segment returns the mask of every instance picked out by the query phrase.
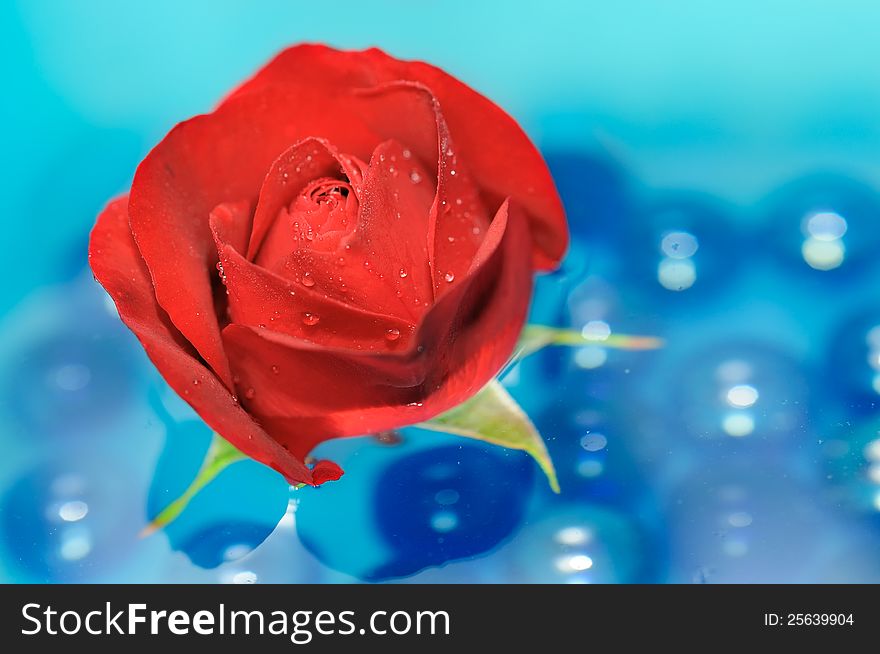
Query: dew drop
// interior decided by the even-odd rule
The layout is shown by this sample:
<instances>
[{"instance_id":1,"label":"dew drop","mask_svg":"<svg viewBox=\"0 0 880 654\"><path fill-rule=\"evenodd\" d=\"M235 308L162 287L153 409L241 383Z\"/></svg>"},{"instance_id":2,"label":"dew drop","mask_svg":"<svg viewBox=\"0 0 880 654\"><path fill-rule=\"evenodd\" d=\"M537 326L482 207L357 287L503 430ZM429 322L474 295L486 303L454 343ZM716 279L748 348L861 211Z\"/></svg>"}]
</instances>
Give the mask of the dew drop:
<instances>
[{"instance_id":1,"label":"dew drop","mask_svg":"<svg viewBox=\"0 0 880 654\"><path fill-rule=\"evenodd\" d=\"M310 272L305 272L302 277L301 282L304 286L308 287L312 287L316 284Z\"/></svg>"},{"instance_id":2,"label":"dew drop","mask_svg":"<svg viewBox=\"0 0 880 654\"><path fill-rule=\"evenodd\" d=\"M409 149L405 149L402 151L402 155L404 159L410 159L412 155L410 150Z\"/></svg>"},{"instance_id":3,"label":"dew drop","mask_svg":"<svg viewBox=\"0 0 880 654\"><path fill-rule=\"evenodd\" d=\"M256 393L255 389L253 387L249 387L245 392L245 398L248 399L252 399L255 397Z\"/></svg>"},{"instance_id":4,"label":"dew drop","mask_svg":"<svg viewBox=\"0 0 880 654\"><path fill-rule=\"evenodd\" d=\"M402 278L406 278L408 275L407 271L405 269L401 268L399 271L399 276Z\"/></svg>"},{"instance_id":5,"label":"dew drop","mask_svg":"<svg viewBox=\"0 0 880 654\"><path fill-rule=\"evenodd\" d=\"M400 337L400 331L395 328L390 328L386 330L385 335L386 340L390 342L396 342Z\"/></svg>"},{"instance_id":6,"label":"dew drop","mask_svg":"<svg viewBox=\"0 0 880 654\"><path fill-rule=\"evenodd\" d=\"M311 313L307 312L303 314L302 321L306 326L314 326L320 321L320 317L318 315Z\"/></svg>"},{"instance_id":7,"label":"dew drop","mask_svg":"<svg viewBox=\"0 0 880 654\"><path fill-rule=\"evenodd\" d=\"M445 274L444 278L446 282L450 283L454 281L455 277L454 273L450 272L449 272Z\"/></svg>"},{"instance_id":8,"label":"dew drop","mask_svg":"<svg viewBox=\"0 0 880 654\"><path fill-rule=\"evenodd\" d=\"M410 178L412 182L416 184L420 182L422 178L418 171L414 170L410 173Z\"/></svg>"},{"instance_id":9,"label":"dew drop","mask_svg":"<svg viewBox=\"0 0 880 654\"><path fill-rule=\"evenodd\" d=\"M276 365L272 365L271 368L272 373L277 375L280 371L279 367Z\"/></svg>"},{"instance_id":10,"label":"dew drop","mask_svg":"<svg viewBox=\"0 0 880 654\"><path fill-rule=\"evenodd\" d=\"M200 384L200 381L197 379L193 379L193 380L192 384L196 386Z\"/></svg>"}]
</instances>

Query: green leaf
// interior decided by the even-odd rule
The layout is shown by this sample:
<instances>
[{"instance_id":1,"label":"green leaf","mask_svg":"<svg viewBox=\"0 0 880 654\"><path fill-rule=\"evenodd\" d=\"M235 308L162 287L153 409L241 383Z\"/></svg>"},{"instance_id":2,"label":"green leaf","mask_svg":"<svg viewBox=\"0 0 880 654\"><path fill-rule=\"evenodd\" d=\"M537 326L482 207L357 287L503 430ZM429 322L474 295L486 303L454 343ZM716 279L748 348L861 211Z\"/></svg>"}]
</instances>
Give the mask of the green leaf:
<instances>
[{"instance_id":1,"label":"green leaf","mask_svg":"<svg viewBox=\"0 0 880 654\"><path fill-rule=\"evenodd\" d=\"M166 526L176 519L183 511L192 499L223 470L231 464L246 458L247 457L215 432L213 438L197 475L185 492L165 508L143 529L140 536L145 537Z\"/></svg>"},{"instance_id":2,"label":"green leaf","mask_svg":"<svg viewBox=\"0 0 880 654\"><path fill-rule=\"evenodd\" d=\"M557 328L540 325L527 325L523 330L513 358L517 360L525 357L549 345L579 347L591 345L605 348L629 350L649 350L663 347L663 340L655 337L645 336L637 336L612 333L606 336L598 336L584 335L581 331Z\"/></svg>"},{"instance_id":3,"label":"green leaf","mask_svg":"<svg viewBox=\"0 0 880 654\"><path fill-rule=\"evenodd\" d=\"M480 440L510 448L522 450L530 454L536 461L544 472L553 491L559 494L560 490L554 467L543 441L534 424L498 380L492 380L474 396L460 405L426 422L418 424L418 427Z\"/></svg>"}]
</instances>

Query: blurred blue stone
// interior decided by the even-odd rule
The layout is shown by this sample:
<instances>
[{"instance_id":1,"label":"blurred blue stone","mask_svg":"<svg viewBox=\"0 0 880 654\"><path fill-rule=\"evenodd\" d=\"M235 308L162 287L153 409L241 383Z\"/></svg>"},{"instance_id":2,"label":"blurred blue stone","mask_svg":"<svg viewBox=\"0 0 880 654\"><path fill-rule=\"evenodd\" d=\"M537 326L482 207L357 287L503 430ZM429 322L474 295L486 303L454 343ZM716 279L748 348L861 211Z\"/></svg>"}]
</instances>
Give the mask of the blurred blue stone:
<instances>
[{"instance_id":1,"label":"blurred blue stone","mask_svg":"<svg viewBox=\"0 0 880 654\"><path fill-rule=\"evenodd\" d=\"M297 531L304 545L324 564L361 579L378 581L411 575L425 568L488 552L512 534L520 524L535 476L535 463L522 452L503 449L444 435L408 431L403 444L392 448L362 444L339 459L346 471L346 484L327 484L318 489L301 491L296 517Z\"/></svg>"},{"instance_id":2,"label":"blurred blue stone","mask_svg":"<svg viewBox=\"0 0 880 654\"><path fill-rule=\"evenodd\" d=\"M848 423L839 425L837 429L829 432L829 437L823 441L822 447L827 475L829 500L836 505L868 518L880 528L880 419L873 417L852 425Z\"/></svg>"},{"instance_id":3,"label":"blurred blue stone","mask_svg":"<svg viewBox=\"0 0 880 654\"><path fill-rule=\"evenodd\" d=\"M651 301L657 311L669 311L683 302L704 301L728 287L735 278L743 261L751 256L735 227L728 209L717 199L696 193L666 192L653 196L640 206L636 220L631 222L630 239L626 247L627 254L620 278L623 284L638 290L645 300Z\"/></svg>"},{"instance_id":4,"label":"blurred blue stone","mask_svg":"<svg viewBox=\"0 0 880 654\"><path fill-rule=\"evenodd\" d=\"M375 491L375 513L379 528L395 554L394 559L375 571L372 576L377 579L406 576L426 567L481 554L490 550L511 534L520 524L534 473L534 464L525 454L464 444L460 446L452 445L420 452L394 462L388 467Z\"/></svg>"},{"instance_id":5,"label":"blurred blue stone","mask_svg":"<svg viewBox=\"0 0 880 654\"><path fill-rule=\"evenodd\" d=\"M518 581L525 583L562 583L575 584L598 583L655 583L665 580L665 553L650 533L639 526L633 513L588 502L562 504L556 506L553 511L529 521L514 541L499 553L503 561L516 571Z\"/></svg>"},{"instance_id":6,"label":"blurred blue stone","mask_svg":"<svg viewBox=\"0 0 880 654\"><path fill-rule=\"evenodd\" d=\"M139 547L137 535L142 525L142 514L136 505L136 494L130 487L131 478L119 461L113 461L111 466L65 450L20 475L3 493L0 503L0 542L5 567L17 568L20 579L35 582L99 582L133 556Z\"/></svg>"},{"instance_id":7,"label":"blurred blue stone","mask_svg":"<svg viewBox=\"0 0 880 654\"><path fill-rule=\"evenodd\" d=\"M848 176L832 173L815 173L797 179L776 190L763 202L764 242L771 245L777 257L787 265L790 271L799 273L806 279L822 279L830 282L863 272L875 264L880 246L880 197L874 188Z\"/></svg>"},{"instance_id":8,"label":"blurred blue stone","mask_svg":"<svg viewBox=\"0 0 880 654\"><path fill-rule=\"evenodd\" d=\"M754 448L784 448L803 444L805 435L809 434L811 401L807 375L795 359L776 347L752 341L722 341L699 349L682 358L678 367L669 373L665 383L666 399L674 422L694 442L726 447L730 451L754 452Z\"/></svg>"},{"instance_id":9,"label":"blurred blue stone","mask_svg":"<svg viewBox=\"0 0 880 654\"><path fill-rule=\"evenodd\" d=\"M880 308L872 304L846 318L832 331L826 343L825 361L822 370L823 389L828 397L836 401L842 415L855 416L875 413L880 407Z\"/></svg>"},{"instance_id":10,"label":"blurred blue stone","mask_svg":"<svg viewBox=\"0 0 880 654\"><path fill-rule=\"evenodd\" d=\"M880 577L880 564L876 556L877 538L868 531L846 521L834 505L823 501L820 487L790 474L790 469L776 461L747 457L726 457L706 466L669 491L668 522L669 536L674 544L669 581L676 583L795 583L800 580L811 579L818 583L875 583Z\"/></svg>"},{"instance_id":11,"label":"blurred blue stone","mask_svg":"<svg viewBox=\"0 0 880 654\"><path fill-rule=\"evenodd\" d=\"M105 293L89 278L82 276L72 282L45 290L31 297L11 316L0 339L0 392L6 401L0 407L5 420L30 433L34 439L59 438L70 440L82 437L93 438L111 429L137 405L137 394L142 388L144 355L131 334L120 322Z\"/></svg>"}]
</instances>

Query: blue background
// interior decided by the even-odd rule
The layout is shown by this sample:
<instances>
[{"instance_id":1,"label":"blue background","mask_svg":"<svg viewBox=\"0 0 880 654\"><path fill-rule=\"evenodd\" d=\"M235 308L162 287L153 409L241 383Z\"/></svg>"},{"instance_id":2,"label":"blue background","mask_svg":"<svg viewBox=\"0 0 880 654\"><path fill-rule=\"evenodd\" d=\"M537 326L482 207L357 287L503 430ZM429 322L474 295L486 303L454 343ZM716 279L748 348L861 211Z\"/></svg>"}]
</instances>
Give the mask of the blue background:
<instances>
[{"instance_id":1,"label":"blue background","mask_svg":"<svg viewBox=\"0 0 880 654\"><path fill-rule=\"evenodd\" d=\"M880 146L880 11L871 0L698 2L386 2L324 4L311 2L28 1L0 5L3 93L0 109L0 194L4 271L0 304L0 581L354 581L766 582L880 581L880 417L877 413L880 293ZM357 438L324 447L348 472L342 483L293 492L274 474L251 461L230 467L165 534L137 538L145 521L186 486L208 443L208 431L164 385L85 268L86 235L106 200L125 190L140 158L179 120L204 111L281 48L304 40L354 48L378 45L398 57L430 60L483 92L515 116L546 154L568 209L575 242L562 270L539 281L533 320L562 326L661 336L667 347L651 354L591 348L545 351L513 370L504 380L546 436L564 491L553 497L532 463L519 453L411 430L398 445ZM824 212L839 239L825 229L808 246L810 216ZM817 252L837 266L816 271Z\"/></svg>"}]
</instances>

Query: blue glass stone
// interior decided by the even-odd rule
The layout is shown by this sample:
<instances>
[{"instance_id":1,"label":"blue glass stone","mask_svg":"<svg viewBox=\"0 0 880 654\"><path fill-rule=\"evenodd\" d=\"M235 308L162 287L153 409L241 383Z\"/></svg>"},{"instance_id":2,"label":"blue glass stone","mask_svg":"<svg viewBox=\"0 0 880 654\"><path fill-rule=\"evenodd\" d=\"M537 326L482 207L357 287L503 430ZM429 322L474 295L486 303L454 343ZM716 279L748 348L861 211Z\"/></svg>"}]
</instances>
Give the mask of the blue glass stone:
<instances>
[{"instance_id":1,"label":"blue glass stone","mask_svg":"<svg viewBox=\"0 0 880 654\"><path fill-rule=\"evenodd\" d=\"M778 348L751 341L722 342L706 346L680 358L680 364L659 385L664 389L672 420L691 442L711 444L750 452L756 447L785 448L802 441L809 427L810 397L807 378L797 361Z\"/></svg>"},{"instance_id":2,"label":"blue glass stone","mask_svg":"<svg viewBox=\"0 0 880 654\"><path fill-rule=\"evenodd\" d=\"M29 299L8 318L0 342L0 392L5 400L0 407L0 416L5 424L13 424L27 432L36 444L52 437L70 440L96 437L109 432L141 404L137 399L145 375L144 354L129 331L120 321L109 299L91 277L82 276L72 282L45 290Z\"/></svg>"},{"instance_id":3,"label":"blue glass stone","mask_svg":"<svg viewBox=\"0 0 880 654\"><path fill-rule=\"evenodd\" d=\"M859 273L876 263L876 254L880 248L880 197L873 188L853 178L833 173L814 173L792 181L771 194L763 203L763 221L766 228L764 241L773 245L776 256L792 270L813 279L820 279L831 282Z\"/></svg>"},{"instance_id":4,"label":"blue glass stone","mask_svg":"<svg viewBox=\"0 0 880 654\"><path fill-rule=\"evenodd\" d=\"M836 403L839 413L855 416L875 413L880 407L880 307L862 309L855 315L844 319L831 333L828 339L822 371L823 392Z\"/></svg>"},{"instance_id":5,"label":"blue glass stone","mask_svg":"<svg viewBox=\"0 0 880 654\"><path fill-rule=\"evenodd\" d=\"M559 504L552 512L537 516L528 523L517 536L499 555L515 573L518 581L525 583L655 583L664 579L666 565L664 548L659 545L650 533L640 527L631 513L586 501L582 503Z\"/></svg>"},{"instance_id":6,"label":"blue glass stone","mask_svg":"<svg viewBox=\"0 0 880 654\"><path fill-rule=\"evenodd\" d=\"M346 484L327 484L319 488L299 490L296 517L297 531L305 547L327 566L360 579L378 581L412 575L425 568L486 553L510 536L522 521L527 499L535 479L535 463L525 454L446 435L407 430L403 444L391 447L362 443L358 446L330 445L334 457L346 470Z\"/></svg>"},{"instance_id":7,"label":"blue glass stone","mask_svg":"<svg viewBox=\"0 0 880 654\"><path fill-rule=\"evenodd\" d=\"M130 476L118 460L109 465L105 462L87 461L69 452L62 452L22 474L4 491L0 505L0 529L4 566L18 571L19 579L34 582L99 582L118 572L121 566L133 557L140 546L137 535L143 524L143 513L137 509L134 491L130 489Z\"/></svg>"},{"instance_id":8,"label":"blue glass stone","mask_svg":"<svg viewBox=\"0 0 880 654\"><path fill-rule=\"evenodd\" d=\"M645 299L658 303L658 310L667 311L686 301L703 300L726 288L735 277L742 262L750 253L743 251L743 246L730 216L730 210L714 198L694 193L667 193L650 198L639 210L638 218L633 222L625 263L620 278L624 284L638 290Z\"/></svg>"},{"instance_id":9,"label":"blue glass stone","mask_svg":"<svg viewBox=\"0 0 880 654\"><path fill-rule=\"evenodd\" d=\"M877 538L858 526L847 522L834 506L824 501L819 485L793 474L783 460L758 461L751 457L722 456L703 456L702 470L696 470L682 483L669 490L668 530L672 557L669 581L675 583L794 583L806 579L845 583L877 581L880 577L880 568L876 556Z\"/></svg>"},{"instance_id":10,"label":"blue glass stone","mask_svg":"<svg viewBox=\"0 0 880 654\"><path fill-rule=\"evenodd\" d=\"M830 433L831 437L823 440L822 444L829 498L832 503L844 509L869 518L876 526L880 528L880 419L873 417L858 423L854 426L844 423L839 425L836 430Z\"/></svg>"}]
</instances>

